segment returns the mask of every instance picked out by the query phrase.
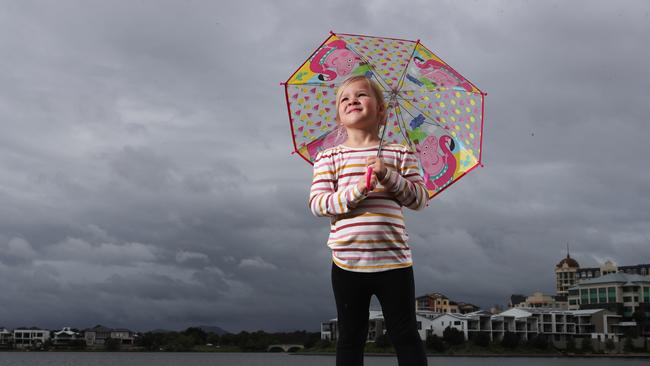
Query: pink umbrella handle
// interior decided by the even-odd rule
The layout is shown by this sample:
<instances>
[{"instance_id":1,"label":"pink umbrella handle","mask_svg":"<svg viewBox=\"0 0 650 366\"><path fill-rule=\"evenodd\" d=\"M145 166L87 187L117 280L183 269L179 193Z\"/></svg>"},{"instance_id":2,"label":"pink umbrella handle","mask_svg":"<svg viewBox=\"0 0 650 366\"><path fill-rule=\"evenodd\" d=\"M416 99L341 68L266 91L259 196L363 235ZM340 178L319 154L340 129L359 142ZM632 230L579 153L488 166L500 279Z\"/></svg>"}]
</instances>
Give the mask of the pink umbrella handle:
<instances>
[{"instance_id":1,"label":"pink umbrella handle","mask_svg":"<svg viewBox=\"0 0 650 366\"><path fill-rule=\"evenodd\" d=\"M368 166L366 174L366 188L369 192L371 189L371 180L373 172L373 168L372 166Z\"/></svg>"}]
</instances>

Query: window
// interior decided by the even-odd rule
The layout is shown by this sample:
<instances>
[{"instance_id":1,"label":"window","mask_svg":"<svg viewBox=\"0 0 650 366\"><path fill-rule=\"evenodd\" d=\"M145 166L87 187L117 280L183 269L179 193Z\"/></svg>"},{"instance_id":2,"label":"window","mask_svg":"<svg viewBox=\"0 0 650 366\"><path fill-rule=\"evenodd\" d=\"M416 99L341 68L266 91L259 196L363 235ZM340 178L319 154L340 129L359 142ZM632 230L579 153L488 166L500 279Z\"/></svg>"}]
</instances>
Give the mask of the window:
<instances>
[{"instance_id":1,"label":"window","mask_svg":"<svg viewBox=\"0 0 650 366\"><path fill-rule=\"evenodd\" d=\"M623 302L632 302L632 297L630 296L624 296L623 298Z\"/></svg>"},{"instance_id":2,"label":"window","mask_svg":"<svg viewBox=\"0 0 650 366\"><path fill-rule=\"evenodd\" d=\"M588 294L588 290L586 289L582 289L580 290L581 296L581 303L584 304L588 304L589 302Z\"/></svg>"},{"instance_id":3,"label":"window","mask_svg":"<svg viewBox=\"0 0 650 366\"><path fill-rule=\"evenodd\" d=\"M591 303L597 303L597 289L592 288L592 289L589 290L590 298Z\"/></svg>"},{"instance_id":4,"label":"window","mask_svg":"<svg viewBox=\"0 0 650 366\"><path fill-rule=\"evenodd\" d=\"M599 299L599 303L607 303L607 292L606 294L607 289L605 288L599 288L598 291Z\"/></svg>"},{"instance_id":5,"label":"window","mask_svg":"<svg viewBox=\"0 0 650 366\"><path fill-rule=\"evenodd\" d=\"M624 307L624 316L628 317L632 316L633 310L633 308L631 307Z\"/></svg>"},{"instance_id":6,"label":"window","mask_svg":"<svg viewBox=\"0 0 650 366\"><path fill-rule=\"evenodd\" d=\"M461 325L461 321L454 321L454 325Z\"/></svg>"},{"instance_id":7,"label":"window","mask_svg":"<svg viewBox=\"0 0 650 366\"><path fill-rule=\"evenodd\" d=\"M421 321L417 321L417 329L420 330L422 329L422 325Z\"/></svg>"},{"instance_id":8,"label":"window","mask_svg":"<svg viewBox=\"0 0 650 366\"><path fill-rule=\"evenodd\" d=\"M609 287L608 290L608 299L610 303L615 303L616 301L616 288L614 287Z\"/></svg>"}]
</instances>

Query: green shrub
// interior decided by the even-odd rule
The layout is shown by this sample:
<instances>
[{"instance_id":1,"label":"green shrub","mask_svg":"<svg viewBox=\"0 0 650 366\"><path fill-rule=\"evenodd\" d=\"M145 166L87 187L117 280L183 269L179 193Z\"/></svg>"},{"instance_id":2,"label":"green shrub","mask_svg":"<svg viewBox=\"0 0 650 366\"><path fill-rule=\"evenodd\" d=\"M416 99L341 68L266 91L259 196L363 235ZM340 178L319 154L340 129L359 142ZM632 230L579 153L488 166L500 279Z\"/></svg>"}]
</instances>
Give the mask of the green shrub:
<instances>
[{"instance_id":1,"label":"green shrub","mask_svg":"<svg viewBox=\"0 0 650 366\"><path fill-rule=\"evenodd\" d=\"M509 332L505 332L505 333L501 342L501 344L503 347L512 349L516 348L519 344L519 338L515 333Z\"/></svg>"},{"instance_id":2,"label":"green shrub","mask_svg":"<svg viewBox=\"0 0 650 366\"><path fill-rule=\"evenodd\" d=\"M445 344L441 338L434 334L432 335L428 335L425 342L425 345L428 350L431 350L437 352L443 352L447 349L446 348Z\"/></svg>"},{"instance_id":3,"label":"green shrub","mask_svg":"<svg viewBox=\"0 0 650 366\"><path fill-rule=\"evenodd\" d=\"M489 347L491 342L489 334L481 332L472 338L472 342L476 345L482 347Z\"/></svg>"},{"instance_id":4,"label":"green shrub","mask_svg":"<svg viewBox=\"0 0 650 366\"><path fill-rule=\"evenodd\" d=\"M443 331L443 337L444 341L451 345L460 345L464 343L465 342L464 333L456 328L448 327Z\"/></svg>"}]
</instances>

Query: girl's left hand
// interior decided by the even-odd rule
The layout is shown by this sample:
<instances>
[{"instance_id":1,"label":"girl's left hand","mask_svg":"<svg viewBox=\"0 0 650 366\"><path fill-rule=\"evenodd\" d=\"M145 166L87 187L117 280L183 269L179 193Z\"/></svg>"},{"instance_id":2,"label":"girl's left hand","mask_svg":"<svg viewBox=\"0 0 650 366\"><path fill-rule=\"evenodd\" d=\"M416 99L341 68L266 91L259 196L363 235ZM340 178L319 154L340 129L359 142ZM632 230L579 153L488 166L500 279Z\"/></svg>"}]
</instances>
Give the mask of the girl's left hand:
<instances>
[{"instance_id":1,"label":"girl's left hand","mask_svg":"<svg viewBox=\"0 0 650 366\"><path fill-rule=\"evenodd\" d=\"M373 172L376 176L379 181L383 180L385 177L387 173L387 168L381 159L375 156L372 156L367 158L367 165L373 167Z\"/></svg>"}]
</instances>

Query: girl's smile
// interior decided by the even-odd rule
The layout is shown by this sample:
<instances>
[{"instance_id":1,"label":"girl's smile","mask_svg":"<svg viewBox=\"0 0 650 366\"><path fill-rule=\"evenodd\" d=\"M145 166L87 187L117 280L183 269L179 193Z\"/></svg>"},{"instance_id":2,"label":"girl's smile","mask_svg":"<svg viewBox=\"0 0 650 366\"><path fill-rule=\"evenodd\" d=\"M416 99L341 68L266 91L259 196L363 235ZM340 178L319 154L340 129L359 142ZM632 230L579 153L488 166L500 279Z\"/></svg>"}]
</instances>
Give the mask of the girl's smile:
<instances>
[{"instance_id":1,"label":"girl's smile","mask_svg":"<svg viewBox=\"0 0 650 366\"><path fill-rule=\"evenodd\" d=\"M367 129L370 127L374 127L378 124L379 108L376 97L372 94L373 92L369 87L367 82L363 80L359 80L349 84L342 93L340 98L339 113L340 122L347 128Z\"/></svg>"}]
</instances>

